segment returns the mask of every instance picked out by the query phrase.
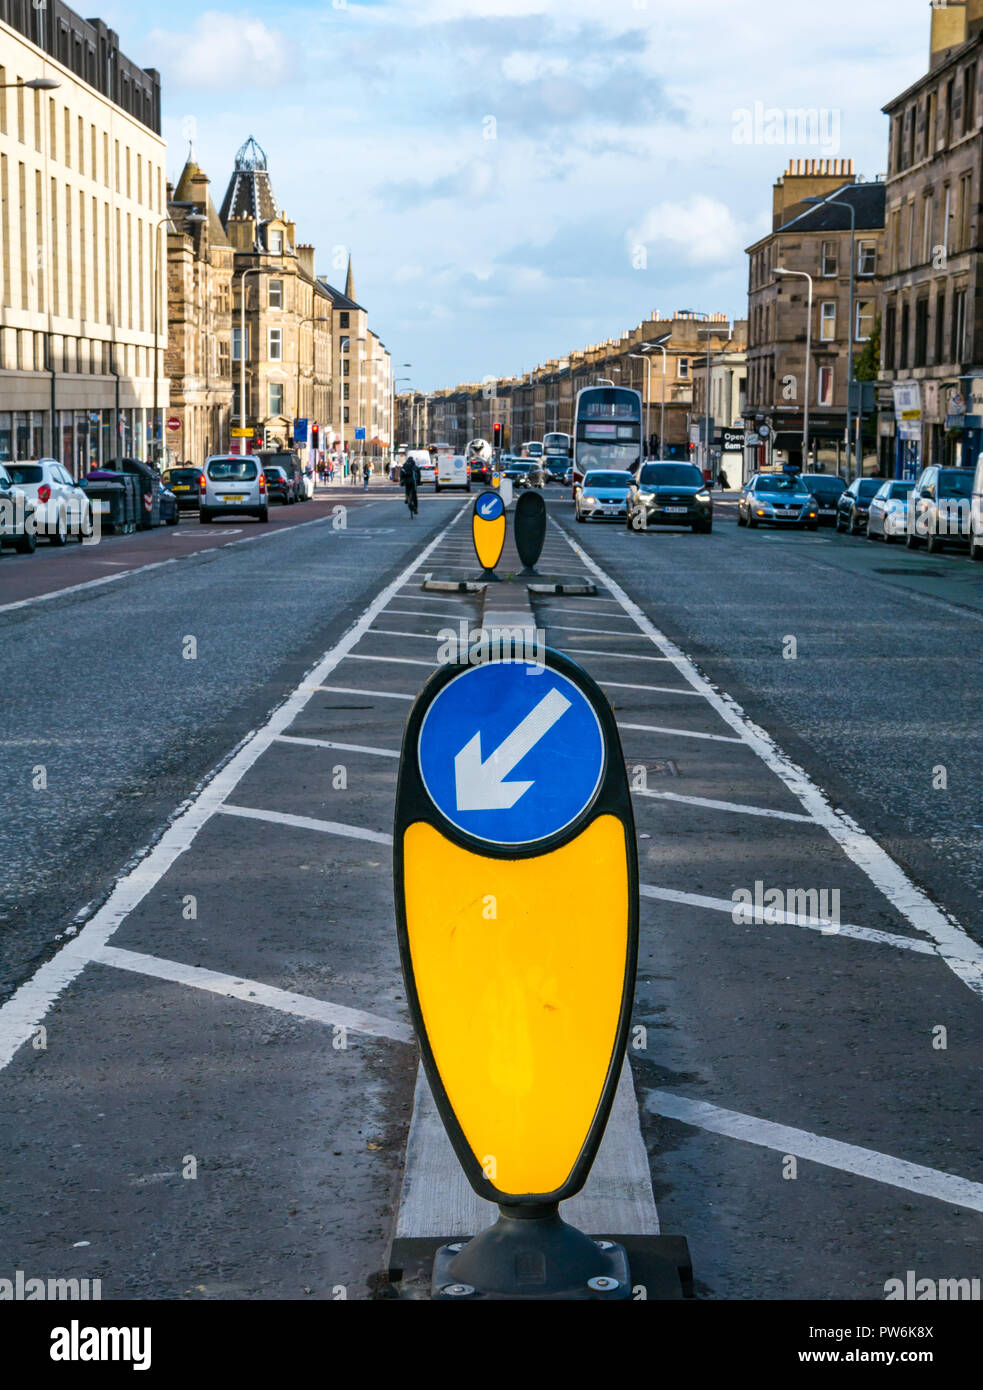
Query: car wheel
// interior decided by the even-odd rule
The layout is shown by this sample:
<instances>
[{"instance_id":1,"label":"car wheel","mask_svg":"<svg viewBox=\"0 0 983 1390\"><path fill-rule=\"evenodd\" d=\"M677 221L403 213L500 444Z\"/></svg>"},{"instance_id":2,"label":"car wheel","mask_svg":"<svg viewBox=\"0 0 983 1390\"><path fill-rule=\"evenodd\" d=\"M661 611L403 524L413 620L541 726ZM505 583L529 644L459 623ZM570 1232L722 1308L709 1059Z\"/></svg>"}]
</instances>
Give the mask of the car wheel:
<instances>
[{"instance_id":1,"label":"car wheel","mask_svg":"<svg viewBox=\"0 0 983 1390\"><path fill-rule=\"evenodd\" d=\"M176 509L168 518L166 524L169 526L177 526L179 519L179 513Z\"/></svg>"},{"instance_id":2,"label":"car wheel","mask_svg":"<svg viewBox=\"0 0 983 1390\"><path fill-rule=\"evenodd\" d=\"M811 532L816 532L818 528L818 523L807 523L806 529Z\"/></svg>"},{"instance_id":3,"label":"car wheel","mask_svg":"<svg viewBox=\"0 0 983 1390\"><path fill-rule=\"evenodd\" d=\"M25 531L25 533L17 539L15 547L18 554L33 554L37 546L37 539L35 533Z\"/></svg>"},{"instance_id":4,"label":"car wheel","mask_svg":"<svg viewBox=\"0 0 983 1390\"><path fill-rule=\"evenodd\" d=\"M61 511L57 517L55 530L48 537L49 543L54 546L65 546L68 540L67 525L65 514Z\"/></svg>"},{"instance_id":5,"label":"car wheel","mask_svg":"<svg viewBox=\"0 0 983 1390\"><path fill-rule=\"evenodd\" d=\"M211 512L202 507L199 511L199 518L200 524L210 524L213 519Z\"/></svg>"},{"instance_id":6,"label":"car wheel","mask_svg":"<svg viewBox=\"0 0 983 1390\"><path fill-rule=\"evenodd\" d=\"M744 527L746 524L746 520L740 508L738 508L737 515L737 523L738 527Z\"/></svg>"},{"instance_id":7,"label":"car wheel","mask_svg":"<svg viewBox=\"0 0 983 1390\"><path fill-rule=\"evenodd\" d=\"M847 530L849 535L854 536L857 534L857 525L855 516L851 513L851 514Z\"/></svg>"},{"instance_id":8,"label":"car wheel","mask_svg":"<svg viewBox=\"0 0 983 1390\"><path fill-rule=\"evenodd\" d=\"M835 528L837 532L842 533L845 529L845 527L841 515L838 512L835 523Z\"/></svg>"},{"instance_id":9,"label":"car wheel","mask_svg":"<svg viewBox=\"0 0 983 1390\"><path fill-rule=\"evenodd\" d=\"M906 547L912 550L916 550L920 548L922 544L922 539L917 536L912 532L909 532L906 538Z\"/></svg>"},{"instance_id":10,"label":"car wheel","mask_svg":"<svg viewBox=\"0 0 983 1390\"><path fill-rule=\"evenodd\" d=\"M256 513L258 521L261 523L268 523L269 519L269 511L267 506Z\"/></svg>"},{"instance_id":11,"label":"car wheel","mask_svg":"<svg viewBox=\"0 0 983 1390\"><path fill-rule=\"evenodd\" d=\"M944 547L944 540L938 532L932 531L927 538L927 552L931 555L937 555L941 553Z\"/></svg>"},{"instance_id":12,"label":"car wheel","mask_svg":"<svg viewBox=\"0 0 983 1390\"><path fill-rule=\"evenodd\" d=\"M747 520L747 525L749 529L756 529L759 525L757 518L752 518L749 513Z\"/></svg>"}]
</instances>

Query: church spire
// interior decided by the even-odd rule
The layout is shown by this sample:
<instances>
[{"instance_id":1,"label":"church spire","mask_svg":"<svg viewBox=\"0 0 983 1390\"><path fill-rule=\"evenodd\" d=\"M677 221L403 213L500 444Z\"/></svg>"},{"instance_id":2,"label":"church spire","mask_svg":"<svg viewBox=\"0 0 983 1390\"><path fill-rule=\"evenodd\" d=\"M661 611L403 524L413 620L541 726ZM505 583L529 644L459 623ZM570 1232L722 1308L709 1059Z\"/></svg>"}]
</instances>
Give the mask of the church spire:
<instances>
[{"instance_id":1,"label":"church spire","mask_svg":"<svg viewBox=\"0 0 983 1390\"><path fill-rule=\"evenodd\" d=\"M355 300L355 294L351 255L349 255L345 291L346 297L354 302Z\"/></svg>"}]
</instances>

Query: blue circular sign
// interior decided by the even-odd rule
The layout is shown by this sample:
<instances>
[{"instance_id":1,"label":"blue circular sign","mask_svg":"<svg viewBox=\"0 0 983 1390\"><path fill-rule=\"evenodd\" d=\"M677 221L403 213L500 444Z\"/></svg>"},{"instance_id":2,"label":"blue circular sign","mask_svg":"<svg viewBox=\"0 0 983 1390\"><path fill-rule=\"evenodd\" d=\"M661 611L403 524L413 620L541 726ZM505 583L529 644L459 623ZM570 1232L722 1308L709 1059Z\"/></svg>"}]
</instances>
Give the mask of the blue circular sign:
<instances>
[{"instance_id":1,"label":"blue circular sign","mask_svg":"<svg viewBox=\"0 0 983 1390\"><path fill-rule=\"evenodd\" d=\"M604 734L592 703L573 681L553 669L526 661L478 664L449 681L432 702L422 722L418 746L420 773L428 794L440 813L457 829L496 845L526 845L552 836L573 823L591 802L600 785L605 765Z\"/></svg>"},{"instance_id":2,"label":"blue circular sign","mask_svg":"<svg viewBox=\"0 0 983 1390\"><path fill-rule=\"evenodd\" d=\"M496 492L484 492L475 500L475 514L479 519L489 522L497 520L505 513L505 505L500 494Z\"/></svg>"}]
</instances>

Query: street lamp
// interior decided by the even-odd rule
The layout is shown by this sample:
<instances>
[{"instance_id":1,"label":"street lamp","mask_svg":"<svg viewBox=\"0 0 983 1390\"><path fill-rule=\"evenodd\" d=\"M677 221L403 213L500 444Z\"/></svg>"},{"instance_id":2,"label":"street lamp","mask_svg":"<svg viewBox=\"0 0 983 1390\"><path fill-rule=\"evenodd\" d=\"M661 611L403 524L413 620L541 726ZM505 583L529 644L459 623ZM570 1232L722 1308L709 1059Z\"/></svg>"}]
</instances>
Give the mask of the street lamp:
<instances>
[{"instance_id":1,"label":"street lamp","mask_svg":"<svg viewBox=\"0 0 983 1390\"><path fill-rule=\"evenodd\" d=\"M650 342L642 345L641 352L646 355L647 359L651 364L651 358L647 355L656 348L662 352L663 362L660 423L660 436L659 457L660 461L664 461L667 361L667 355L666 344L671 340L672 334L669 332Z\"/></svg>"},{"instance_id":2,"label":"street lamp","mask_svg":"<svg viewBox=\"0 0 983 1390\"><path fill-rule=\"evenodd\" d=\"M175 221L170 212L157 222L154 233L154 280L153 303L154 360L153 409L151 435L151 462L160 462L160 446L158 446L159 410L158 402L159 396L160 282L159 263L160 231L166 225ZM194 204L182 202L170 206L191 210L184 212L183 223L199 224L207 221L207 217L194 209ZM119 428L119 421L117 417L117 432Z\"/></svg>"},{"instance_id":3,"label":"street lamp","mask_svg":"<svg viewBox=\"0 0 983 1390\"><path fill-rule=\"evenodd\" d=\"M396 454L396 430L395 407L395 386L397 379L394 375L395 367L390 357L390 462L394 461ZM401 367L412 368L413 364L404 362ZM399 381L408 381L410 378L400 377Z\"/></svg>"},{"instance_id":4,"label":"street lamp","mask_svg":"<svg viewBox=\"0 0 983 1390\"><path fill-rule=\"evenodd\" d=\"M806 369L803 426L803 459L802 468L805 472L809 465L809 417L813 298L813 277L806 272L789 270L783 267L776 267L774 273L780 276L788 276L807 279L808 285L808 308L806 346Z\"/></svg>"},{"instance_id":5,"label":"street lamp","mask_svg":"<svg viewBox=\"0 0 983 1390\"><path fill-rule=\"evenodd\" d=\"M851 455L852 427L852 395L854 379L855 288L856 248L856 210L852 203L840 203L838 196L842 189L838 189L826 198L812 197L803 199L804 203L819 205L830 202L835 202L850 214L850 260L848 330L848 382L846 412L846 455L848 468ZM862 446L860 442L862 431L862 424L858 429L858 452L860 456L857 469L858 474L862 474Z\"/></svg>"},{"instance_id":6,"label":"street lamp","mask_svg":"<svg viewBox=\"0 0 983 1390\"><path fill-rule=\"evenodd\" d=\"M19 81L12 83L0 83L0 89L11 89L52 90L57 89L62 85L59 81L52 78L43 77L34 79Z\"/></svg>"},{"instance_id":7,"label":"street lamp","mask_svg":"<svg viewBox=\"0 0 983 1390\"><path fill-rule=\"evenodd\" d=\"M697 336L706 335L707 339L706 405L705 417L704 464L706 470L710 471L710 387L711 365L711 330L700 330ZM680 312L710 323L710 314L701 311L684 310Z\"/></svg>"},{"instance_id":8,"label":"street lamp","mask_svg":"<svg viewBox=\"0 0 983 1390\"><path fill-rule=\"evenodd\" d=\"M344 393L345 379L343 369L341 375L340 426L340 443L342 456L344 453L345 445L344 434L344 416L345 412ZM342 368L344 364L344 354L348 353L350 366L350 351L351 339L349 335L340 339L339 354L342 360ZM367 340L362 336L354 340L363 343ZM356 409L356 418L358 411Z\"/></svg>"},{"instance_id":9,"label":"street lamp","mask_svg":"<svg viewBox=\"0 0 983 1390\"><path fill-rule=\"evenodd\" d=\"M245 268L240 274L240 394L239 427L242 432L246 427L246 327L245 316L246 294L246 279L250 275L276 274L275 267L259 266ZM239 437L240 447L238 452L244 455L247 451L245 445L246 437L243 432Z\"/></svg>"},{"instance_id":10,"label":"street lamp","mask_svg":"<svg viewBox=\"0 0 983 1390\"><path fill-rule=\"evenodd\" d=\"M302 319L298 325L296 400L295 420L301 418L301 334L303 327L320 323L331 323L331 318L323 316L312 316ZM312 365L316 377L316 334L312 334Z\"/></svg>"},{"instance_id":11,"label":"street lamp","mask_svg":"<svg viewBox=\"0 0 983 1390\"><path fill-rule=\"evenodd\" d=\"M393 378L393 427L394 440L393 457L395 457L395 386L403 382L411 383L411 378L403 376ZM411 367L413 364L406 363L400 365ZM413 447L412 438L412 429L411 431L411 442L409 447Z\"/></svg>"}]
</instances>

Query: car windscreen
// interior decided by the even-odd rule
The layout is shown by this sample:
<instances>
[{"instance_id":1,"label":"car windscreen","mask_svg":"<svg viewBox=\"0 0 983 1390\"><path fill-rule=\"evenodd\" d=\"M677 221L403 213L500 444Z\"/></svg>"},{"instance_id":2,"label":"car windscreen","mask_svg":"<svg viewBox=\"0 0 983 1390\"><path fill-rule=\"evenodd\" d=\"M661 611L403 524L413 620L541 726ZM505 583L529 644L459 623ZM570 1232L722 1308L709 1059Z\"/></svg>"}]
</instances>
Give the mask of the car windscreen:
<instances>
[{"instance_id":1,"label":"car windscreen","mask_svg":"<svg viewBox=\"0 0 983 1390\"><path fill-rule=\"evenodd\" d=\"M836 497L842 494L846 487L842 479L831 477L808 476L801 479L810 492L816 495L831 496Z\"/></svg>"},{"instance_id":2,"label":"car windscreen","mask_svg":"<svg viewBox=\"0 0 983 1390\"><path fill-rule=\"evenodd\" d=\"M265 472L268 478L274 482L285 482L287 477L285 470L281 466L275 465L266 465Z\"/></svg>"},{"instance_id":3,"label":"car windscreen","mask_svg":"<svg viewBox=\"0 0 983 1390\"><path fill-rule=\"evenodd\" d=\"M586 475L584 481L584 487L626 488L630 486L634 478L629 472L591 472Z\"/></svg>"},{"instance_id":4,"label":"car windscreen","mask_svg":"<svg viewBox=\"0 0 983 1390\"><path fill-rule=\"evenodd\" d=\"M755 490L760 493L788 493L806 497L810 495L798 477L777 474L757 479Z\"/></svg>"},{"instance_id":5,"label":"car windscreen","mask_svg":"<svg viewBox=\"0 0 983 1390\"><path fill-rule=\"evenodd\" d=\"M912 482L906 483L896 483L891 486L888 496L891 500L903 500L909 497L914 485Z\"/></svg>"},{"instance_id":6,"label":"car windscreen","mask_svg":"<svg viewBox=\"0 0 983 1390\"><path fill-rule=\"evenodd\" d=\"M857 494L860 498L869 499L873 497L880 489L883 484L883 479L868 479L861 482Z\"/></svg>"},{"instance_id":7,"label":"car windscreen","mask_svg":"<svg viewBox=\"0 0 983 1390\"><path fill-rule=\"evenodd\" d=\"M939 495L950 497L971 497L973 474L968 470L943 470L939 476ZM11 468L11 474L15 470Z\"/></svg>"},{"instance_id":8,"label":"car windscreen","mask_svg":"<svg viewBox=\"0 0 983 1390\"><path fill-rule=\"evenodd\" d=\"M227 481L248 482L256 480L258 473L256 462L248 458L212 460L207 466L208 478L214 481Z\"/></svg>"},{"instance_id":9,"label":"car windscreen","mask_svg":"<svg viewBox=\"0 0 983 1390\"><path fill-rule=\"evenodd\" d=\"M178 484L194 482L198 476L198 470L191 468L184 468L180 469L173 469L164 473L163 478L164 482L169 486L178 483Z\"/></svg>"},{"instance_id":10,"label":"car windscreen","mask_svg":"<svg viewBox=\"0 0 983 1390\"><path fill-rule=\"evenodd\" d=\"M683 464L672 465L651 464L642 466L639 480L642 485L678 487L704 487L704 479L700 470L693 465Z\"/></svg>"},{"instance_id":11,"label":"car windscreen","mask_svg":"<svg viewBox=\"0 0 983 1390\"><path fill-rule=\"evenodd\" d=\"M26 485L39 484L43 482L43 469L38 465L9 463L6 468L14 485Z\"/></svg>"}]
</instances>

